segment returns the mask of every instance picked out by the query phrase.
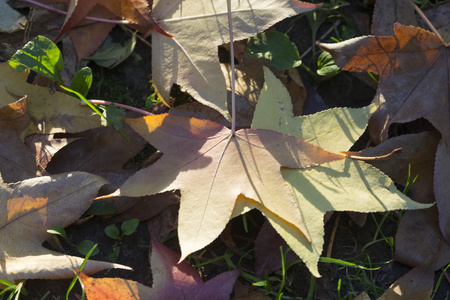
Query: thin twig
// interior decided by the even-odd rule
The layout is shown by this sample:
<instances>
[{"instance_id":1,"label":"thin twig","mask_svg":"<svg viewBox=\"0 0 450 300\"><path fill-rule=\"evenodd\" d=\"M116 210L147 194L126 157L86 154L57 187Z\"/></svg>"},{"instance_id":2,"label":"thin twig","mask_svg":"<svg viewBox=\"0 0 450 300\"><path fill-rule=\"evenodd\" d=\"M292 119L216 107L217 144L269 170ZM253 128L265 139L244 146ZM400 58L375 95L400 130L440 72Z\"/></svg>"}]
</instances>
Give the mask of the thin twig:
<instances>
[{"instance_id":1,"label":"thin twig","mask_svg":"<svg viewBox=\"0 0 450 300\"><path fill-rule=\"evenodd\" d=\"M93 21L106 23L121 24L128 25L126 24L131 24L129 21L125 20L119 20L105 19L86 16L85 15L84 19ZM55 8L38 2L33 0L21 0L21 1L36 5L37 6L41 7L53 12L61 14L67 15L67 12Z\"/></svg>"},{"instance_id":2,"label":"thin twig","mask_svg":"<svg viewBox=\"0 0 450 300\"><path fill-rule=\"evenodd\" d=\"M231 1L227 0L228 20L229 25L230 47L230 53L231 59L230 57L231 65L231 83L232 89L231 93L232 113L232 119L231 121L232 125L231 130L231 134L234 135L235 133L235 122L236 124L235 117L236 117L235 110L235 74L234 70L235 70L234 58L233 29L232 25L231 8Z\"/></svg>"},{"instance_id":3,"label":"thin twig","mask_svg":"<svg viewBox=\"0 0 450 300\"><path fill-rule=\"evenodd\" d=\"M130 106L123 104L111 102L109 101L99 100L93 99L95 100L88 100L91 104L104 105L110 105L112 104L117 107L123 108L128 110L137 112L144 115L154 115L154 114L147 111Z\"/></svg>"},{"instance_id":4,"label":"thin twig","mask_svg":"<svg viewBox=\"0 0 450 300\"><path fill-rule=\"evenodd\" d=\"M413 6L416 11L430 28L435 35L443 42L444 42L443 38L442 37L434 26L429 20L426 16L417 5L410 0L408 0L411 5Z\"/></svg>"},{"instance_id":5,"label":"thin twig","mask_svg":"<svg viewBox=\"0 0 450 300\"><path fill-rule=\"evenodd\" d=\"M340 151L340 153L344 154L349 158L357 160L366 161L370 161L387 158L396 153L401 152L402 148L399 148L395 149L391 152L385 155L379 156L368 157L362 156L352 155L351 153L353 152L349 151Z\"/></svg>"}]
</instances>

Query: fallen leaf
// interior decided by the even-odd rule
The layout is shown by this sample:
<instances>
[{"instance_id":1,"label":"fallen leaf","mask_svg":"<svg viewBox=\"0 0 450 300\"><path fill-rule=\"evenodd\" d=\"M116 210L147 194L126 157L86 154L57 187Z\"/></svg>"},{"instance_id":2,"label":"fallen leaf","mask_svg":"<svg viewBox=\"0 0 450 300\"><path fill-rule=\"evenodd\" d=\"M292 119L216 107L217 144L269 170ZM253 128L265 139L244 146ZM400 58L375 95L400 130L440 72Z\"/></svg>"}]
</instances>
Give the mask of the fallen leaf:
<instances>
[{"instance_id":1,"label":"fallen leaf","mask_svg":"<svg viewBox=\"0 0 450 300\"><path fill-rule=\"evenodd\" d=\"M107 182L103 178L87 173L75 172L60 175L39 177L8 185L2 184L0 191L0 202L2 207L0 218L0 279L12 282L24 279L57 279L74 277L73 270L80 268L83 258L66 255L43 248L42 243L51 235L45 230L57 225L65 227L77 220L89 207L99 188ZM93 273L106 268L118 268L129 269L128 267L111 263L88 260L84 270L88 273Z\"/></svg>"},{"instance_id":2,"label":"fallen leaf","mask_svg":"<svg viewBox=\"0 0 450 300\"><path fill-rule=\"evenodd\" d=\"M371 29L371 34L378 36L386 36L394 34L393 24L397 22L403 25L412 25L416 26L417 24L414 7L410 4L409 0L377 0L374 10Z\"/></svg>"},{"instance_id":3,"label":"fallen leaf","mask_svg":"<svg viewBox=\"0 0 450 300\"><path fill-rule=\"evenodd\" d=\"M0 107L0 128L3 130L12 130L19 134L30 125L30 117L27 112L28 108L27 101L27 97L23 97L18 100L9 104Z\"/></svg>"},{"instance_id":4,"label":"fallen leaf","mask_svg":"<svg viewBox=\"0 0 450 300\"><path fill-rule=\"evenodd\" d=\"M122 171L125 164L143 149L145 145L146 141L127 126L123 132L123 136L111 126L97 128L70 136L77 138L56 153L48 165L46 170L52 174L73 171L100 172L118 172Z\"/></svg>"},{"instance_id":5,"label":"fallen leaf","mask_svg":"<svg viewBox=\"0 0 450 300\"><path fill-rule=\"evenodd\" d=\"M437 208L433 207L428 209L417 211L408 211L404 213L400 222L398 228L395 238L395 260L411 267L417 267L424 264L427 258L432 254L438 258L435 263L434 270L438 270L447 265L450 261L450 245L444 241L441 233L439 229ZM442 243L440 250L436 251L435 249L439 243Z\"/></svg>"},{"instance_id":6,"label":"fallen leaf","mask_svg":"<svg viewBox=\"0 0 450 300\"><path fill-rule=\"evenodd\" d=\"M218 46L229 42L227 8L226 1L206 1L190 0L186 1L172 0L168 1L156 0L153 7L153 16L162 29L175 37L171 38L155 32L152 35L152 72L154 85L165 103L169 103L169 96L172 85L176 83L181 86L198 101L217 110L228 119L230 118L227 107L227 95L224 77L221 72L218 55ZM312 10L320 6L293 0L254 0L250 1L231 1L234 41L248 38L266 29L277 22L290 16Z\"/></svg>"},{"instance_id":7,"label":"fallen leaf","mask_svg":"<svg viewBox=\"0 0 450 300\"><path fill-rule=\"evenodd\" d=\"M255 275L263 280L265 273L270 274L275 271L281 269L281 257L280 246L282 246L284 251L288 248L287 244L282 238L275 230L270 224L269 222L265 222L261 228L255 241ZM288 264L295 259L299 258L293 251L288 251L285 263Z\"/></svg>"},{"instance_id":8,"label":"fallen leaf","mask_svg":"<svg viewBox=\"0 0 450 300\"><path fill-rule=\"evenodd\" d=\"M78 273L85 288L86 294L89 300L98 300L109 299L113 300L146 299L214 299L221 300L229 299L234 284L240 272L236 270L224 272L204 283L198 273L188 262L184 261L178 264L178 261L180 256L152 238L152 251L150 257L153 279L153 284L151 288L134 281L118 278L102 278L98 279L87 276L82 273Z\"/></svg>"},{"instance_id":9,"label":"fallen leaf","mask_svg":"<svg viewBox=\"0 0 450 300\"><path fill-rule=\"evenodd\" d=\"M26 136L25 143L36 155L36 160L41 167L45 169L50 161L54 155L56 153L70 142L71 142L71 139L63 138L54 138L54 135L44 135L35 134Z\"/></svg>"},{"instance_id":10,"label":"fallen leaf","mask_svg":"<svg viewBox=\"0 0 450 300\"><path fill-rule=\"evenodd\" d=\"M364 36L336 44L319 44L322 48L331 53L338 66L345 70L362 72L367 71L380 75L380 80L377 94L373 100L380 103L380 107L374 114L369 123L369 131L374 142L379 143L387 139L389 126L394 123L404 123L418 119L423 118L430 122L441 134L442 138L437 147L434 176L434 191L439 212L440 227L446 241L450 242L450 203L447 197L450 193L450 186L446 183L450 175L450 155L449 151L450 135L450 110L448 81L450 81L449 72L449 46L437 36L427 30L410 26L405 26L395 23L394 28L395 35L387 37Z\"/></svg>"},{"instance_id":11,"label":"fallen leaf","mask_svg":"<svg viewBox=\"0 0 450 300\"><path fill-rule=\"evenodd\" d=\"M402 277L394 282L378 300L401 300L406 299L417 300L430 299L433 290L435 273L434 267L436 263L437 257L441 243L440 242L434 245L425 261Z\"/></svg>"},{"instance_id":12,"label":"fallen leaf","mask_svg":"<svg viewBox=\"0 0 450 300\"><path fill-rule=\"evenodd\" d=\"M320 277L317 265L323 249L324 239L323 217L327 211L342 211L371 212L401 209L411 209L426 208L430 206L414 202L397 190L393 182L382 172L366 163L350 159L346 159L324 164L315 168L303 169L282 169L283 178L287 181L292 188L297 202L297 206L302 212L305 224L311 237L311 243L284 238L287 243L304 262L314 276ZM293 117L291 101L288 92L272 73L266 69L266 82L256 108L253 126L263 126L267 129L289 134L321 146L331 152L349 148L365 130L365 125L374 107L368 107L360 109L350 109L344 108L332 109L308 116ZM265 115L265 122L261 122Z\"/></svg>"},{"instance_id":13,"label":"fallen leaf","mask_svg":"<svg viewBox=\"0 0 450 300\"><path fill-rule=\"evenodd\" d=\"M231 217L253 208L257 208L263 212L282 236L289 236L309 242L308 232L305 230L300 213L293 200L291 191L281 176L280 169L283 166L291 168L306 168L315 166L321 163L342 159L343 156L329 153L295 138L264 130L244 129L238 131L233 136L228 128L213 122L173 115L157 115L136 119L127 119L127 123L143 137L162 152L163 156L154 164L138 172L127 180L118 191L119 195L134 196L149 195L165 191L180 189L182 195L180 208L178 233L183 259L189 254L206 246L219 236Z\"/></svg>"},{"instance_id":14,"label":"fallen leaf","mask_svg":"<svg viewBox=\"0 0 450 300\"><path fill-rule=\"evenodd\" d=\"M79 99L70 96L59 92L52 91L46 88L31 85L26 82L28 74L26 71L18 73L5 62L0 65L0 105L4 106L17 101L15 95L21 97L27 94L27 111L31 121L28 126L21 133L21 138L33 133L50 134L60 132L80 132L89 129L101 126L100 117L92 112L90 108L84 105L81 105Z\"/></svg>"},{"instance_id":15,"label":"fallen leaf","mask_svg":"<svg viewBox=\"0 0 450 300\"><path fill-rule=\"evenodd\" d=\"M388 139L388 140L374 147L361 151L359 155L372 157L390 153L395 149L402 148L401 152L394 155L387 159L381 159L372 161L369 163L384 172L398 184L405 186L409 183L409 194L412 199L421 203L431 203L435 202L433 190L433 179L435 155L436 149L440 139L440 134L436 130L429 132L423 132L415 134L406 134Z\"/></svg>"},{"instance_id":16,"label":"fallen leaf","mask_svg":"<svg viewBox=\"0 0 450 300\"><path fill-rule=\"evenodd\" d=\"M95 51L100 47L116 24L104 22L97 22L89 20L81 20L76 27L70 29L68 32L70 38L76 51L78 61L79 60L84 59L94 54ZM104 6L96 5L90 12L90 16L102 19L106 19L113 18L115 15L103 7Z\"/></svg>"},{"instance_id":17,"label":"fallen leaf","mask_svg":"<svg viewBox=\"0 0 450 300\"><path fill-rule=\"evenodd\" d=\"M0 172L5 183L10 183L32 178L40 174L37 167L35 156L31 150L25 146L23 142L19 138L16 133L8 130L0 130L0 158L2 162L0 165Z\"/></svg>"},{"instance_id":18,"label":"fallen leaf","mask_svg":"<svg viewBox=\"0 0 450 300\"><path fill-rule=\"evenodd\" d=\"M253 128L272 130L293 136L334 153L347 150L355 143L364 131L367 126L368 120L377 107L373 105L358 109L346 108L336 108L329 110L322 111L312 115L297 117L294 116L292 103L290 95L276 77L266 68L264 68L265 79L265 83L257 105L252 123Z\"/></svg>"},{"instance_id":19,"label":"fallen leaf","mask_svg":"<svg viewBox=\"0 0 450 300\"><path fill-rule=\"evenodd\" d=\"M26 17L20 14L20 13L13 9L8 5L6 0L0 0L0 33L12 33L16 31L24 29L28 21Z\"/></svg>"}]
</instances>

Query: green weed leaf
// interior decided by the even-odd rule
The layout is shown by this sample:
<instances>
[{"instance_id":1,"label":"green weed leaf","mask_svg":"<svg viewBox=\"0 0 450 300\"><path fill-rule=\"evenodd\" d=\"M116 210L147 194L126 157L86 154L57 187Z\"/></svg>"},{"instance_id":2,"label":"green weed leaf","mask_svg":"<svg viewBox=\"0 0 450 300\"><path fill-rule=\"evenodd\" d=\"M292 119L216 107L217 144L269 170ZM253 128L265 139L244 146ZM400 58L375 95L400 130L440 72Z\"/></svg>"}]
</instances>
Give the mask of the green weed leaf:
<instances>
[{"instance_id":1,"label":"green weed leaf","mask_svg":"<svg viewBox=\"0 0 450 300\"><path fill-rule=\"evenodd\" d=\"M9 61L9 63L16 71L21 72L28 68L34 71L38 74L47 77L56 82L64 84L60 73L63 69L63 61L61 53L57 46L49 39L43 36L38 36L29 42L20 50L15 53Z\"/></svg>"},{"instance_id":2,"label":"green weed leaf","mask_svg":"<svg viewBox=\"0 0 450 300\"><path fill-rule=\"evenodd\" d=\"M258 34L254 37L250 38L245 49L245 53L250 56L256 58L264 58L270 60L273 66L279 69L288 69L294 67L300 66L301 62L299 53L297 47L291 42L286 34L276 31L271 32L266 32Z\"/></svg>"},{"instance_id":3,"label":"green weed leaf","mask_svg":"<svg viewBox=\"0 0 450 300\"><path fill-rule=\"evenodd\" d=\"M336 65L330 53L324 51L319 55L317 63L318 68L317 73L318 75L326 77L330 77L336 75L339 71L340 73L340 68Z\"/></svg>"},{"instance_id":4,"label":"green weed leaf","mask_svg":"<svg viewBox=\"0 0 450 300\"><path fill-rule=\"evenodd\" d=\"M88 210L85 214L86 215L102 216L105 215L114 214L117 210L115 205L111 203L104 201L95 201Z\"/></svg>"},{"instance_id":5,"label":"green weed leaf","mask_svg":"<svg viewBox=\"0 0 450 300\"><path fill-rule=\"evenodd\" d=\"M79 253L83 255L87 255L90 251L96 244L93 242L89 240L84 240L78 245L76 247ZM98 254L99 252L100 251L96 248L92 251L91 255L94 256Z\"/></svg>"},{"instance_id":6,"label":"green weed leaf","mask_svg":"<svg viewBox=\"0 0 450 300\"><path fill-rule=\"evenodd\" d=\"M47 230L48 233L53 234L59 235L65 239L67 239L67 235L64 228L60 226L53 226Z\"/></svg>"},{"instance_id":7,"label":"green weed leaf","mask_svg":"<svg viewBox=\"0 0 450 300\"><path fill-rule=\"evenodd\" d=\"M136 230L139 224L139 219L135 218L122 222L121 228L123 235L127 235L128 236L134 233Z\"/></svg>"},{"instance_id":8,"label":"green weed leaf","mask_svg":"<svg viewBox=\"0 0 450 300\"><path fill-rule=\"evenodd\" d=\"M114 225L110 225L105 228L105 234L109 237L116 240L120 240L121 238L119 230L116 225L112 224Z\"/></svg>"},{"instance_id":9,"label":"green weed leaf","mask_svg":"<svg viewBox=\"0 0 450 300\"><path fill-rule=\"evenodd\" d=\"M84 67L76 72L72 80L70 85L70 89L78 92L85 97L86 97L90 88L92 84L93 79L92 70L88 67Z\"/></svg>"},{"instance_id":10,"label":"green weed leaf","mask_svg":"<svg viewBox=\"0 0 450 300\"><path fill-rule=\"evenodd\" d=\"M102 123L104 126L108 126L108 122L117 130L121 129L123 126L123 124L120 118L125 118L125 110L121 108L117 107L112 104L110 105L105 107L104 111L105 119L102 119Z\"/></svg>"}]
</instances>

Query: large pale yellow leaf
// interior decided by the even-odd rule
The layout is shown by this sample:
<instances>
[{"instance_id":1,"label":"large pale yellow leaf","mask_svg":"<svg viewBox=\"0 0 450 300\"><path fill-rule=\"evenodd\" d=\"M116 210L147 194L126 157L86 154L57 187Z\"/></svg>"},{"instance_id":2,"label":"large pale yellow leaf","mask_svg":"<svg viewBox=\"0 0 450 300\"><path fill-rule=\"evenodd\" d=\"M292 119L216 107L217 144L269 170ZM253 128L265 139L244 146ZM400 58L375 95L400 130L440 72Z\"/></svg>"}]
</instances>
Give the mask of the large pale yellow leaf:
<instances>
[{"instance_id":1,"label":"large pale yellow leaf","mask_svg":"<svg viewBox=\"0 0 450 300\"><path fill-rule=\"evenodd\" d=\"M218 56L218 46L230 41L228 32L227 1L223 0L155 0L153 10L153 16L162 29L174 36L170 38L156 32L152 33L152 68L153 82L162 98L167 102L172 85L176 83L180 85L197 100L217 110L229 119L225 79L221 71ZM234 40L241 40L252 36L266 29L272 25L288 17L311 10L319 6L295 0L259 0L239 1L235 0L231 3L234 31Z\"/></svg>"},{"instance_id":2,"label":"large pale yellow leaf","mask_svg":"<svg viewBox=\"0 0 450 300\"><path fill-rule=\"evenodd\" d=\"M398 209L412 209L423 208L431 206L416 203L397 190L391 179L379 170L363 162L346 159L329 163L311 169L282 169L283 178L289 183L294 192L298 207L301 211L306 226L311 238L311 243L306 243L301 240L285 239L288 244L305 263L313 275L320 276L317 265L323 249L324 239L323 216L328 211L345 211L368 212L384 211ZM266 83L259 99L255 113L253 126L265 124L264 128L285 133L289 133L298 138L305 137L312 143L320 145L333 152L343 148L348 149L363 132L374 108L370 107L359 109L331 109L311 116L293 117L291 102L288 92L275 76L266 69Z\"/></svg>"},{"instance_id":3,"label":"large pale yellow leaf","mask_svg":"<svg viewBox=\"0 0 450 300\"><path fill-rule=\"evenodd\" d=\"M176 189L181 189L181 200L178 233L183 259L191 253L204 247L213 241L222 231L232 216L233 210L242 212L256 207L264 213L272 224L288 238L298 239L308 243L309 235L304 226L302 218L291 191L281 176L280 167L303 168L313 167L321 163L342 159L342 155L332 154L295 138L270 131L250 129L240 130L233 136L228 128L213 122L173 115L158 115L135 119L130 119L126 122L148 141L163 153L162 158L149 167L138 172L127 180L120 188L120 195L131 196L143 196Z\"/></svg>"},{"instance_id":4,"label":"large pale yellow leaf","mask_svg":"<svg viewBox=\"0 0 450 300\"><path fill-rule=\"evenodd\" d=\"M376 106L372 105L365 107L356 109L348 108L335 108L316 113L316 114L298 117L294 117L293 108L290 95L283 85L273 74L269 69L264 68L265 79L265 83L257 105L252 123L253 128L274 130L275 131L294 136L300 139L332 152L337 153L348 150L358 139L364 131L370 117L376 110Z\"/></svg>"},{"instance_id":5,"label":"large pale yellow leaf","mask_svg":"<svg viewBox=\"0 0 450 300\"><path fill-rule=\"evenodd\" d=\"M23 279L53 279L74 277L73 269L78 269L83 261L83 258L67 255L46 249L41 245L50 235L45 231L51 227L58 225L64 227L76 221L89 207L99 188L107 182L99 176L81 172L75 172L51 176L47 176L29 179L13 184L0 186L0 279L12 282ZM93 273L106 268L129 268L121 265L97 261L89 259L83 271L89 273Z\"/></svg>"},{"instance_id":6,"label":"large pale yellow leaf","mask_svg":"<svg viewBox=\"0 0 450 300\"><path fill-rule=\"evenodd\" d=\"M100 117L94 113L89 107L80 104L80 100L62 93L53 91L51 89L32 85L26 82L28 72L17 73L7 62L0 64L0 107L17 101L17 99L27 95L27 111L31 120L27 128L22 131L21 136L23 138L27 135L33 133L49 134L60 132L80 132L89 129L101 126Z\"/></svg>"}]
</instances>

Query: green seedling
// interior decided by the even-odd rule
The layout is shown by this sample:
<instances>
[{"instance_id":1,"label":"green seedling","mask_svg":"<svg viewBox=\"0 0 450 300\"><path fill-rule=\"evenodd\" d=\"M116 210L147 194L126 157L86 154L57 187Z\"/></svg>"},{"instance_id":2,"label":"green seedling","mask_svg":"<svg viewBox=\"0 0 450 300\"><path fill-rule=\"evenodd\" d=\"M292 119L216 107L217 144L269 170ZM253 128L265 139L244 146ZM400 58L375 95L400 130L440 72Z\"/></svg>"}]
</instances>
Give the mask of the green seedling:
<instances>
[{"instance_id":1,"label":"green seedling","mask_svg":"<svg viewBox=\"0 0 450 300\"><path fill-rule=\"evenodd\" d=\"M340 73L341 69L336 65L330 53L323 51L319 56L317 62L317 74L326 78L330 78Z\"/></svg>"},{"instance_id":2,"label":"green seedling","mask_svg":"<svg viewBox=\"0 0 450 300\"><path fill-rule=\"evenodd\" d=\"M61 236L68 244L76 248L81 255L87 255L93 247L95 243L89 240L84 240L78 244L79 245L71 243L72 237L68 238L66 232L64 228L60 226L53 226L47 230L47 232L53 234ZM97 255L100 251L96 248L92 254L92 256L93 256Z\"/></svg>"},{"instance_id":3,"label":"green seedling","mask_svg":"<svg viewBox=\"0 0 450 300\"><path fill-rule=\"evenodd\" d=\"M22 281L18 284L17 285L13 283L3 280L0 279L0 284L4 285L5 287L4 289L0 291L0 299L5 299L4 297L7 296L8 291L9 293L8 298L5 298L8 300L15 299L19 299L20 294L24 295L28 295L28 293L24 287L24 282L26 281Z\"/></svg>"},{"instance_id":4,"label":"green seedling","mask_svg":"<svg viewBox=\"0 0 450 300\"><path fill-rule=\"evenodd\" d=\"M21 72L29 68L38 74L48 78L64 87L65 85L61 75L64 65L62 55L57 45L47 38L43 36L38 36L29 42L21 49L16 52L9 61L9 63L17 72ZM84 96L86 96L92 84L92 72L88 66L77 71L70 85L70 89L78 92Z\"/></svg>"},{"instance_id":5,"label":"green seedling","mask_svg":"<svg viewBox=\"0 0 450 300\"><path fill-rule=\"evenodd\" d=\"M95 112L105 120L104 124L110 123L117 129L122 126L117 123L121 121L114 117L110 119L102 114L98 109L85 98L92 84L93 78L91 69L87 67L78 70L71 82L69 89L62 79L61 73L64 65L62 55L57 45L47 38L43 36L38 36L29 42L21 49L16 52L8 62L17 72L21 72L27 69L31 69L38 74L46 77L58 84L71 95L79 98ZM119 132L123 137L123 133Z\"/></svg>"},{"instance_id":6,"label":"green seedling","mask_svg":"<svg viewBox=\"0 0 450 300\"><path fill-rule=\"evenodd\" d=\"M96 254L92 254L96 251L98 252L97 245L99 244L94 244L87 253L83 262L81 265L79 270L74 270L75 276L75 277L72 281L67 291L66 296L66 300L70 299L69 298L70 291L71 291L76 283L77 279L79 281L82 288L82 295L81 299L84 300L85 298L85 290L84 286L82 282L79 278L78 273L82 271L87 261L91 255L95 255Z\"/></svg>"},{"instance_id":7,"label":"green seedling","mask_svg":"<svg viewBox=\"0 0 450 300\"><path fill-rule=\"evenodd\" d=\"M117 212L117 209L115 205L109 202L103 201L95 201L86 212L84 215L85 217L90 216L101 216L113 214Z\"/></svg>"},{"instance_id":8,"label":"green seedling","mask_svg":"<svg viewBox=\"0 0 450 300\"><path fill-rule=\"evenodd\" d=\"M133 234L136 230L139 224L139 219L134 218L129 220L125 221L121 224L121 228L120 231L115 224L109 225L105 228L105 234L112 239L116 240L115 244L112 247L112 251L108 255L108 259L113 262L116 262L120 253L120 245L124 237L124 236L128 236Z\"/></svg>"}]
</instances>

